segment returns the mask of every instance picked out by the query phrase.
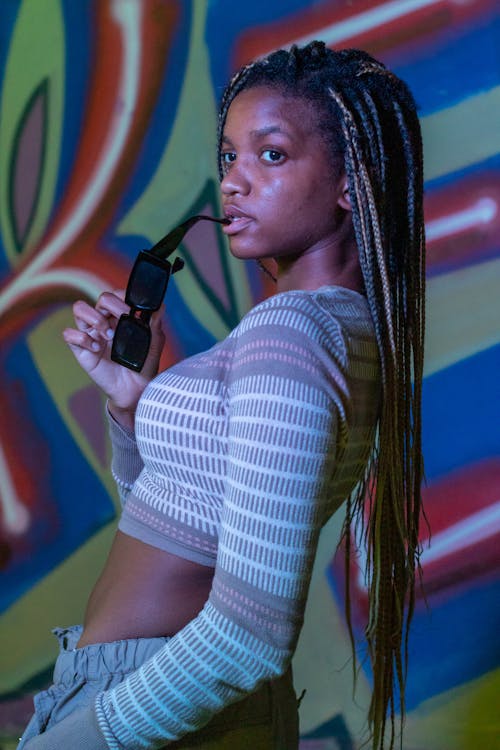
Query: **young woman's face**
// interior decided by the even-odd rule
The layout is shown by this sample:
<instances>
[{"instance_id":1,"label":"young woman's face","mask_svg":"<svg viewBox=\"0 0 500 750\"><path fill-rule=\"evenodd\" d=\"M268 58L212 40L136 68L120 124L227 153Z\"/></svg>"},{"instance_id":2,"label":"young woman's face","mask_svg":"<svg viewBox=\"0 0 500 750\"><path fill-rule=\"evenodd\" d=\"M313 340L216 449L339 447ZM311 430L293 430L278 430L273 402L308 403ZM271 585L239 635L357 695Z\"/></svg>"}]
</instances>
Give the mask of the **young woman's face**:
<instances>
[{"instance_id":1,"label":"young woman's face","mask_svg":"<svg viewBox=\"0 0 500 750\"><path fill-rule=\"evenodd\" d=\"M318 131L313 106L302 99L287 97L271 87L260 86L244 91L236 96L229 108L222 139L222 160L225 173L221 186L225 214L232 222L222 229L229 236L232 254L240 258L290 258L323 250L334 241L339 219L339 202L345 195L346 187L341 159L335 167L330 150Z\"/></svg>"}]
</instances>

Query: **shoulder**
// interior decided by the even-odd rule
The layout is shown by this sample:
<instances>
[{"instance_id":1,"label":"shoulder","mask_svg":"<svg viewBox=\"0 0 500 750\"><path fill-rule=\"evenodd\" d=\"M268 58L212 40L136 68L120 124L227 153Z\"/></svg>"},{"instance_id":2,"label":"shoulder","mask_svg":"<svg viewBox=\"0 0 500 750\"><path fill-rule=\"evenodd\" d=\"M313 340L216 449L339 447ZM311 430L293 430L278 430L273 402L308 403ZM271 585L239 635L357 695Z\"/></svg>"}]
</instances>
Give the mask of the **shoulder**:
<instances>
[{"instance_id":1,"label":"shoulder","mask_svg":"<svg viewBox=\"0 0 500 750\"><path fill-rule=\"evenodd\" d=\"M248 312L231 334L234 347L233 372L271 368L287 377L292 377L300 372L310 374L347 366L353 344L360 342L372 347L375 356L376 348L372 322L366 300L362 295L341 287L324 287L314 291L296 290L277 294L263 301Z\"/></svg>"},{"instance_id":2,"label":"shoulder","mask_svg":"<svg viewBox=\"0 0 500 750\"><path fill-rule=\"evenodd\" d=\"M277 334L281 337L294 339L306 336L306 342L329 345L338 338L362 336L373 337L373 326L366 299L360 294L345 288L331 286L312 291L296 290L277 294L263 301L248 312L231 334L232 338L243 339L256 334Z\"/></svg>"}]
</instances>

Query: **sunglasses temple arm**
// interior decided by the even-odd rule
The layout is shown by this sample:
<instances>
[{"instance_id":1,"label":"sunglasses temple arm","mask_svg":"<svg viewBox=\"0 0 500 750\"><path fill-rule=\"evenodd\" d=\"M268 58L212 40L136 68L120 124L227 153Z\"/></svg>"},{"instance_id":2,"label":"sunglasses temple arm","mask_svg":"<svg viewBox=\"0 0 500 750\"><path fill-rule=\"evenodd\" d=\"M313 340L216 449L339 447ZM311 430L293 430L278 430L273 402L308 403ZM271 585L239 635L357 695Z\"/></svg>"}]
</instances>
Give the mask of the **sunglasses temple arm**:
<instances>
[{"instance_id":1,"label":"sunglasses temple arm","mask_svg":"<svg viewBox=\"0 0 500 750\"><path fill-rule=\"evenodd\" d=\"M175 251L189 229L200 220L207 220L219 223L229 223L228 219L215 217L204 215L196 215L188 219L180 225L176 227L151 248L149 252L162 258L166 259ZM176 269L172 271L180 270L180 266Z\"/></svg>"}]
</instances>

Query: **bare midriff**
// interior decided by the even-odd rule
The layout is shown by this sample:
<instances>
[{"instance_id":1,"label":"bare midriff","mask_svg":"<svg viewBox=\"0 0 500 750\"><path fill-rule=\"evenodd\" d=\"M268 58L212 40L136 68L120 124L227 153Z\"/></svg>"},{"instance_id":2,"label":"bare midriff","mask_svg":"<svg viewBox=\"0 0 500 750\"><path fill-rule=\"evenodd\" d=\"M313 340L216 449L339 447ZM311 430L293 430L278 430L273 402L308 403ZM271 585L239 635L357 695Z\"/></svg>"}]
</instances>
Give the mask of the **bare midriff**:
<instances>
[{"instance_id":1,"label":"bare midriff","mask_svg":"<svg viewBox=\"0 0 500 750\"><path fill-rule=\"evenodd\" d=\"M179 557L117 531L106 564L90 596L85 615L83 632L78 647L94 643L144 637L172 636L200 612L209 595L214 569Z\"/></svg>"}]
</instances>

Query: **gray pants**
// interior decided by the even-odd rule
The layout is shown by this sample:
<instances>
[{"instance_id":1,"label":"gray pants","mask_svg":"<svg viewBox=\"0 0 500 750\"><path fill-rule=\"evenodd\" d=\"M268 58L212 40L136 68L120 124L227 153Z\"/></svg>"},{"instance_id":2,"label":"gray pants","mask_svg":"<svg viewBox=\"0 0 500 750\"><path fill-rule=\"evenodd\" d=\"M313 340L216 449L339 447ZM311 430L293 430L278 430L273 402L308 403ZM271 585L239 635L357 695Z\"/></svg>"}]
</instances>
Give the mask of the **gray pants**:
<instances>
[{"instance_id":1,"label":"gray pants","mask_svg":"<svg viewBox=\"0 0 500 750\"><path fill-rule=\"evenodd\" d=\"M88 645L82 648L75 648L82 631L81 625L68 628L58 628L53 631L59 641L60 651L54 670L54 684L34 697L35 712L22 737L17 750L21 750L29 739L49 729L77 708L90 704L99 692L113 687L122 681L127 674L137 669L165 644L168 638L140 638ZM283 678L266 684L257 691L241 701L228 707L215 716L208 725L178 741L168 745L168 750L290 750L298 749L298 724L297 703L290 670ZM68 747L77 747L77 738L68 737Z\"/></svg>"}]
</instances>

